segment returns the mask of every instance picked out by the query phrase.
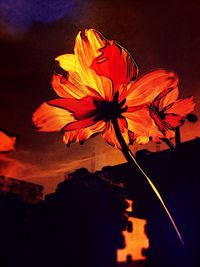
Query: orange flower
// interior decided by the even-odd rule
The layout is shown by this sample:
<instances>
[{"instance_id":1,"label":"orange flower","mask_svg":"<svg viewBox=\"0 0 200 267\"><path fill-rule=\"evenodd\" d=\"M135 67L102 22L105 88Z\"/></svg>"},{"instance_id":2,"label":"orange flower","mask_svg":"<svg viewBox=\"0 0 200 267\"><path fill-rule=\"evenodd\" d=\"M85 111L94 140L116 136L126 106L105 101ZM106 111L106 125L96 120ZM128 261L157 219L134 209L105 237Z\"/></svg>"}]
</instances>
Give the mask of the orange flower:
<instances>
[{"instance_id":1,"label":"orange flower","mask_svg":"<svg viewBox=\"0 0 200 267\"><path fill-rule=\"evenodd\" d=\"M187 114L191 113L194 110L195 104L193 101L193 96L188 98L182 99L177 100L178 94L178 89L176 88L168 88L158 95L152 103L148 105L149 109L150 115L154 121L158 128L161 133L162 131L163 137L164 137L169 139L173 137L174 137L175 132L174 131L175 129L183 124Z\"/></svg>"},{"instance_id":2,"label":"orange flower","mask_svg":"<svg viewBox=\"0 0 200 267\"><path fill-rule=\"evenodd\" d=\"M135 137L137 143L144 144L148 142L150 138L157 142L163 139L169 139L174 137L176 128L182 125L186 116L194 110L195 104L192 97L177 100L178 94L178 77L172 72L166 72L166 76L164 76L164 70L157 70L145 75L132 84L132 91L126 99L128 101L130 96L133 100L129 102L130 105L134 105L136 101L142 103L142 101L137 99L133 94L137 91L137 87L142 87L146 92L147 88L152 91L148 97L143 101L148 103L136 112L135 110L130 108L126 111L131 113L125 113L124 115L126 118L131 130L131 125L137 121L137 118L140 118L143 122L143 126L147 126L142 128L138 122ZM160 90L155 90L156 86L161 89L159 94L156 93ZM162 76L158 77L159 73ZM152 99L152 94L155 96Z\"/></svg>"},{"instance_id":3,"label":"orange flower","mask_svg":"<svg viewBox=\"0 0 200 267\"><path fill-rule=\"evenodd\" d=\"M136 166L146 179L157 196L168 216L182 244L184 243L180 233L175 223L160 194L151 180L145 173L127 146L135 140L139 143L144 143L148 142L150 137L155 141L172 136L171 131L182 124L186 115L194 109L193 97L176 101L178 94L178 79L174 72L163 70L157 70L149 73L140 78L137 78L138 68L135 62L129 53L122 47L114 41L107 40L103 35L93 29L89 29L79 33L76 38L74 50L74 54L68 54L62 55L56 58L60 67L66 72L62 74L53 75L52 85L59 98L48 101L42 104L33 115L33 121L40 131L63 131L64 135L63 141L68 145L73 142L83 142L92 136L101 133L108 143L121 149L128 161Z\"/></svg>"},{"instance_id":4,"label":"orange flower","mask_svg":"<svg viewBox=\"0 0 200 267\"><path fill-rule=\"evenodd\" d=\"M53 75L52 84L53 88L60 98L49 101L41 105L37 111L33 114L33 120L37 127L42 131L58 131L62 130L64 133L64 141L67 145L74 141L83 142L91 136L102 132L105 139L113 145L119 145L114 133L113 127L110 121L112 117L117 117L120 128L127 143L130 143L132 139L132 133L128 130L126 121L122 115L126 108L126 100L121 97L124 90L124 85L128 85L131 81L136 78L138 72L138 68L134 60L126 50L113 41L109 41L98 32L92 29L79 32L76 38L74 50L74 54L68 54L60 56L56 59L59 63L60 67L66 71L66 77L60 75ZM104 67L105 75L98 75L98 66Z\"/></svg>"},{"instance_id":5,"label":"orange flower","mask_svg":"<svg viewBox=\"0 0 200 267\"><path fill-rule=\"evenodd\" d=\"M154 111L157 107L154 101L168 89L177 87L177 78L174 73L163 70L154 71L137 80L138 68L135 62L129 53L122 47L114 41L109 41L101 34L93 29L89 29L79 33L76 38L74 50L74 54L68 54L62 55L56 58L61 68L65 71L65 75L57 74L53 74L52 85L59 98L46 102L40 106L33 116L33 121L40 131L58 131L62 130L64 133L64 142L68 145L73 142L83 142L92 136L101 132L106 141L112 145L121 148L117 139L112 122L113 119L117 119L120 130L126 143L129 144L135 140L140 143L144 143L148 141L150 136L154 136L162 138L164 133L161 129Z\"/></svg>"}]
</instances>

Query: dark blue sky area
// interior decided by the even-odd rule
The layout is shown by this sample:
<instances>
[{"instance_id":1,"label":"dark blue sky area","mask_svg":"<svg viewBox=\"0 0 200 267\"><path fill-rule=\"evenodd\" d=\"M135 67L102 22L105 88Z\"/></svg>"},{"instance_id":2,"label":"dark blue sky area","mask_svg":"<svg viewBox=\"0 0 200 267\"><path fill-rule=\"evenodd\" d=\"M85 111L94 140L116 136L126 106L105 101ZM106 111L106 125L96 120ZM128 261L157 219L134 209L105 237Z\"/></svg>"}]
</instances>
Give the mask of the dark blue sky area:
<instances>
[{"instance_id":1,"label":"dark blue sky area","mask_svg":"<svg viewBox=\"0 0 200 267\"><path fill-rule=\"evenodd\" d=\"M74 1L72 0L43 0L45 1L37 0L1 0L0 5L1 19L6 23L19 28L23 29L31 25L36 22L40 22L47 23L55 21L70 13L70 8Z\"/></svg>"}]
</instances>

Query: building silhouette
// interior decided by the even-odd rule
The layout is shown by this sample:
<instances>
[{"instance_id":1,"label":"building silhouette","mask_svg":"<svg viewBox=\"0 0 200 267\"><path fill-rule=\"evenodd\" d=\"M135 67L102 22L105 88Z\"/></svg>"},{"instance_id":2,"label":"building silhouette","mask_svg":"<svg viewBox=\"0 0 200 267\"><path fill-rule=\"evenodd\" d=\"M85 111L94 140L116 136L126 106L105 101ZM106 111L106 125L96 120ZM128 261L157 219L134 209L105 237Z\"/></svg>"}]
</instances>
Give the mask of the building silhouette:
<instances>
[{"instance_id":1,"label":"building silhouette","mask_svg":"<svg viewBox=\"0 0 200 267\"><path fill-rule=\"evenodd\" d=\"M183 248L168 218L152 190L138 170L127 163L111 167L105 167L100 171L91 174L87 169L80 169L66 176L64 181L57 186L56 192L48 195L42 201L42 186L0 176L0 206L1 250L0 264L4 267L46 266L101 267L116 267L116 253L118 248L122 248L126 246L122 232L125 230L134 231L134 225L130 226L126 210L128 206L126 199L132 199L134 204L134 213L129 215L147 220L146 233L149 239L150 247L143 253L148 257L145 262L135 263L131 257L127 254L127 262L119 265L129 267L139 266L152 267L171 267L188 266L195 267L199 266L199 188L200 181L198 153L200 149L200 137L196 139L180 144L176 152L168 150L152 153L146 150L137 152L137 159L159 189L185 241L185 247Z\"/></svg>"},{"instance_id":2,"label":"building silhouette","mask_svg":"<svg viewBox=\"0 0 200 267\"><path fill-rule=\"evenodd\" d=\"M26 224L26 219L27 215L32 209L36 204L42 201L42 195L43 187L39 185L22 181L16 179L0 176L0 227L1 231L0 244L0 266L4 267L16 267L21 266L23 255L23 249L25 245L24 240L24 231Z\"/></svg>"}]
</instances>

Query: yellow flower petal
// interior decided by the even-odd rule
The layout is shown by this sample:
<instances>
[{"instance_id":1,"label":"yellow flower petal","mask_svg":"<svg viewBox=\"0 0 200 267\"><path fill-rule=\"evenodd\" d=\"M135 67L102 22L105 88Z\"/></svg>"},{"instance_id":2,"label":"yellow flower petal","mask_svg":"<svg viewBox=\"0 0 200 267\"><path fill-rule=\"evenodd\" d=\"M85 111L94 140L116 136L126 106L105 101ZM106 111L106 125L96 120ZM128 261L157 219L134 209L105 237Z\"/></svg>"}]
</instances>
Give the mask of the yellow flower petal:
<instances>
[{"instance_id":1,"label":"yellow flower petal","mask_svg":"<svg viewBox=\"0 0 200 267\"><path fill-rule=\"evenodd\" d=\"M61 55L55 58L55 60L59 62L60 67L64 69L66 71L74 71L79 72L80 65L79 64L77 57L73 54L63 54L65 55Z\"/></svg>"},{"instance_id":2,"label":"yellow flower petal","mask_svg":"<svg viewBox=\"0 0 200 267\"><path fill-rule=\"evenodd\" d=\"M180 99L175 102L172 106L173 107L171 107L167 109L167 113L172 113L176 114L180 116L185 116L193 111L195 106L194 99L193 95L192 97L189 97L184 99Z\"/></svg>"},{"instance_id":3,"label":"yellow flower petal","mask_svg":"<svg viewBox=\"0 0 200 267\"><path fill-rule=\"evenodd\" d=\"M61 131L61 130L65 125L74 121L75 121L73 114L68 111L67 110L51 106L46 103L43 103L34 113L32 119L34 123L38 129L38 131L47 132Z\"/></svg>"},{"instance_id":4,"label":"yellow flower petal","mask_svg":"<svg viewBox=\"0 0 200 267\"><path fill-rule=\"evenodd\" d=\"M91 28L90 30L85 30L85 32L79 32L76 38L74 50L74 54L67 54L59 56L55 59L59 62L60 67L69 73L68 79L69 79L68 87L70 82L71 84L69 90L67 88L66 90L69 94L71 89L74 93L73 85L77 86L78 95L80 91L85 92L85 95L91 95L91 92L87 91L87 86L93 89L104 98L108 100L112 98L112 94L113 90L112 81L106 77L98 76L95 71L91 67L92 61L102 53L98 50L105 46L106 41L101 34ZM58 92L57 85L53 84L55 91ZM77 94L72 96L78 98Z\"/></svg>"},{"instance_id":5,"label":"yellow flower petal","mask_svg":"<svg viewBox=\"0 0 200 267\"><path fill-rule=\"evenodd\" d=\"M84 128L71 131L64 132L63 140L65 144L69 145L74 142L78 142L82 143L88 139L92 136L97 134L103 131L105 128L106 123L102 121L98 121L98 122L89 127Z\"/></svg>"},{"instance_id":6,"label":"yellow flower petal","mask_svg":"<svg viewBox=\"0 0 200 267\"><path fill-rule=\"evenodd\" d=\"M178 83L178 79L174 72L170 72L165 70L156 70L158 71L153 71L134 81L129 84L127 94L126 96L127 104L130 107L139 105L152 102L161 92L167 88L169 88L176 87Z\"/></svg>"}]
</instances>

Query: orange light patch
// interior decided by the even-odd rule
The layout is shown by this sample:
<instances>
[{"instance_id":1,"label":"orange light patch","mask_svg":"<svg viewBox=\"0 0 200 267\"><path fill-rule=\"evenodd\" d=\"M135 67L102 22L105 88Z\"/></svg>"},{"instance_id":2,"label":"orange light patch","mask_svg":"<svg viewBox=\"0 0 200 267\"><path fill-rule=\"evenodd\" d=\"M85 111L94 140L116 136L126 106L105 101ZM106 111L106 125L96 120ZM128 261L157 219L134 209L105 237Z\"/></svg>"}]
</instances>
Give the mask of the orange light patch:
<instances>
[{"instance_id":1,"label":"orange light patch","mask_svg":"<svg viewBox=\"0 0 200 267\"><path fill-rule=\"evenodd\" d=\"M0 152L6 152L10 151L15 150L16 138L17 137L11 137L6 134L2 131L0 131Z\"/></svg>"},{"instance_id":2,"label":"orange light patch","mask_svg":"<svg viewBox=\"0 0 200 267\"><path fill-rule=\"evenodd\" d=\"M127 200L129 207L125 210L128 212L133 212L133 200L130 200L126 199L126 202Z\"/></svg>"},{"instance_id":3,"label":"orange light patch","mask_svg":"<svg viewBox=\"0 0 200 267\"><path fill-rule=\"evenodd\" d=\"M117 252L117 261L120 262L126 262L128 254L129 255L130 255L134 261L139 260L144 260L147 258L141 254L143 249L147 249L149 246L149 241L145 233L145 230L146 220L130 217L129 219L132 223L133 227L133 231L131 232L124 231L123 233L125 238L126 247L123 249L119 249Z\"/></svg>"}]
</instances>

